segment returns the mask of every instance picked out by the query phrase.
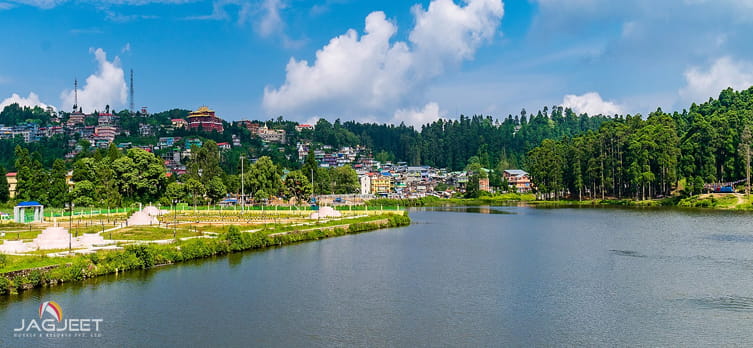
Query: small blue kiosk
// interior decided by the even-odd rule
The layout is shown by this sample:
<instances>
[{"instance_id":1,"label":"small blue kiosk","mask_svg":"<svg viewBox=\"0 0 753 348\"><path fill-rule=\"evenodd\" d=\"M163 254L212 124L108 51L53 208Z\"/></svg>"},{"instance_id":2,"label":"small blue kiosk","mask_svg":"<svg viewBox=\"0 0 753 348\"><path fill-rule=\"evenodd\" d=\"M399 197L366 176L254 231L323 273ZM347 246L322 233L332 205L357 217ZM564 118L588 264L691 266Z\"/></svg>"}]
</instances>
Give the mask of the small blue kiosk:
<instances>
[{"instance_id":1,"label":"small blue kiosk","mask_svg":"<svg viewBox=\"0 0 753 348\"><path fill-rule=\"evenodd\" d=\"M43 222L44 214L44 206L36 201L25 201L20 203L14 207L14 221L20 223ZM33 209L32 214L27 214L27 210Z\"/></svg>"}]
</instances>

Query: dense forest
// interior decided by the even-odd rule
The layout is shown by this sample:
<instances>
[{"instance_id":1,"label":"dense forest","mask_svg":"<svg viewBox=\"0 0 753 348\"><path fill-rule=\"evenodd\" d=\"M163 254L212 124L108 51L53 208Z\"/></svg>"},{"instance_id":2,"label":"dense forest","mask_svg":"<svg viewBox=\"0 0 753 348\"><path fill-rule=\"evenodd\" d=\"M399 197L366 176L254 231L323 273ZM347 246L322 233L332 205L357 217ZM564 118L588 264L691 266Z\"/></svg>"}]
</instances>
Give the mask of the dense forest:
<instances>
[{"instance_id":1,"label":"dense forest","mask_svg":"<svg viewBox=\"0 0 753 348\"><path fill-rule=\"evenodd\" d=\"M712 99L700 105L693 104L689 109L669 114L659 109L644 118L640 115L619 116L602 124L598 130L589 131L579 136L543 141L540 146L530 151L525 164L540 192L547 198L602 198L609 197L643 199L666 196L678 188L680 181L684 182L684 194L699 194L706 184L724 184L738 181L746 178L752 140L751 133L753 118L753 88L738 92L728 89L722 91L718 99Z\"/></svg>"},{"instance_id":2,"label":"dense forest","mask_svg":"<svg viewBox=\"0 0 753 348\"><path fill-rule=\"evenodd\" d=\"M526 152L539 144L545 139L559 139L563 137L577 135L585 131L596 129L609 118L602 116L577 115L571 110L556 106L550 110L546 107L532 116L523 109L518 116L509 115L501 121L490 116L461 116L456 120L439 120L424 126L419 130L403 125L364 123L349 121L341 124L338 119L333 124L324 119L318 121L312 136L314 141L335 146L352 146L360 144L372 149L378 160L404 161L412 165L426 165L454 170L459 170L465 168L470 158L476 156L484 168L496 168L500 163L509 168L521 165Z\"/></svg>"}]
</instances>

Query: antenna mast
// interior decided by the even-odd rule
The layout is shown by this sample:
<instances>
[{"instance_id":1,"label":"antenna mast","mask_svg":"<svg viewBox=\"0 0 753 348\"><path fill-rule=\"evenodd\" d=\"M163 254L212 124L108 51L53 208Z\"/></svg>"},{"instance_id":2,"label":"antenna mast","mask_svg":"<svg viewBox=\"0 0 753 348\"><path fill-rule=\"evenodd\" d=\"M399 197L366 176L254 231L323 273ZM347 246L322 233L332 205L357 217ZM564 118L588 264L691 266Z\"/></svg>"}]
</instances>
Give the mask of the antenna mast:
<instances>
[{"instance_id":1,"label":"antenna mast","mask_svg":"<svg viewBox=\"0 0 753 348\"><path fill-rule=\"evenodd\" d=\"M74 78L74 103L73 107L74 111L75 112L78 106L77 97L77 78Z\"/></svg>"},{"instance_id":2,"label":"antenna mast","mask_svg":"<svg viewBox=\"0 0 753 348\"><path fill-rule=\"evenodd\" d=\"M132 115L134 112L134 82L133 71L134 70L130 69L130 110Z\"/></svg>"}]
</instances>

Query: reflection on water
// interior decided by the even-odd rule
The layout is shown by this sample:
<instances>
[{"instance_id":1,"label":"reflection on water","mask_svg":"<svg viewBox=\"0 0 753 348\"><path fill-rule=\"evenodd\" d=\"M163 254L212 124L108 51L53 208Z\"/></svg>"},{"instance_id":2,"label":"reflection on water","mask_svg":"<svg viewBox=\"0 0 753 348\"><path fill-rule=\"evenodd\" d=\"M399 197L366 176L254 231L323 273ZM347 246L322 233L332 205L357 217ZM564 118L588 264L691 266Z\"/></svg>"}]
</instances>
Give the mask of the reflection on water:
<instances>
[{"instance_id":1,"label":"reflection on water","mask_svg":"<svg viewBox=\"0 0 753 348\"><path fill-rule=\"evenodd\" d=\"M749 297L735 296L724 296L722 297L698 298L686 300L690 303L701 308L708 309L713 309L740 312L753 312L753 298Z\"/></svg>"},{"instance_id":2,"label":"reflection on water","mask_svg":"<svg viewBox=\"0 0 753 348\"><path fill-rule=\"evenodd\" d=\"M753 243L753 235L745 235L723 234L714 234L708 237L710 239L718 241L731 242L736 242Z\"/></svg>"},{"instance_id":3,"label":"reflection on water","mask_svg":"<svg viewBox=\"0 0 753 348\"><path fill-rule=\"evenodd\" d=\"M625 209L534 209L522 207L481 206L414 209L410 212L414 225L196 261L149 270L107 276L50 288L30 290L20 295L0 298L0 346L262 346L266 347L393 346L403 347L444 346L593 346L618 347L753 346L753 240L749 226L750 214L704 211ZM103 337L96 340L22 340L9 335L20 319L37 317L39 303L52 300L60 304L68 317L103 317Z\"/></svg>"},{"instance_id":4,"label":"reflection on water","mask_svg":"<svg viewBox=\"0 0 753 348\"><path fill-rule=\"evenodd\" d=\"M456 207L454 206L445 206L441 207L427 208L423 210L426 210L440 212L451 212L468 213L491 214L515 214L515 212L504 210L503 211L500 207L482 206Z\"/></svg>"},{"instance_id":5,"label":"reflection on water","mask_svg":"<svg viewBox=\"0 0 753 348\"><path fill-rule=\"evenodd\" d=\"M634 257L644 258L647 257L647 256L638 252L629 250L609 250L614 254L619 256Z\"/></svg>"}]
</instances>

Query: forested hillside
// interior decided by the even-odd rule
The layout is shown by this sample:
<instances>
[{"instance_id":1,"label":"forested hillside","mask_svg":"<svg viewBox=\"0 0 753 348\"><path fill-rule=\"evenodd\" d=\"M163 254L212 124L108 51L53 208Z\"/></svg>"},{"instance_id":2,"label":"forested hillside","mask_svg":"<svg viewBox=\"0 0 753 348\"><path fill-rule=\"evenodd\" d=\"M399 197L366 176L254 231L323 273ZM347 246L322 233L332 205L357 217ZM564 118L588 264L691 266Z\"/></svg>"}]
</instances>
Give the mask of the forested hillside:
<instances>
[{"instance_id":1,"label":"forested hillside","mask_svg":"<svg viewBox=\"0 0 753 348\"><path fill-rule=\"evenodd\" d=\"M470 157L477 156L481 165L487 168L496 168L501 161L505 166L512 167L520 165L526 152L539 144L545 139L559 139L566 136L575 136L585 131L598 129L601 124L609 118L602 116L577 115L570 110L557 106L550 111L547 107L533 115L528 115L524 109L517 117L510 115L501 121L488 116L478 116L467 117L462 115L456 120L439 120L424 126L419 131L403 125L360 123L349 121L340 125L338 120L333 125L324 120L320 120L315 130L314 140L325 142L340 139L350 141L347 145L362 144L372 149L380 160L404 161L415 166L419 164L455 170L464 169Z\"/></svg>"},{"instance_id":2,"label":"forested hillside","mask_svg":"<svg viewBox=\"0 0 753 348\"><path fill-rule=\"evenodd\" d=\"M569 194L573 198L598 198L609 197L642 199L669 195L681 179L686 179L685 193L696 194L702 190L704 184L731 182L746 178L746 157L752 141L750 133L753 120L753 88L739 92L729 89L722 91L718 99L712 99L700 105L693 104L689 109L669 114L659 109L644 119L641 115L625 115L603 123L599 129L574 137L567 137L560 140L544 140L540 146L529 152L525 165L530 172L539 191L552 198L558 198Z\"/></svg>"}]
</instances>

